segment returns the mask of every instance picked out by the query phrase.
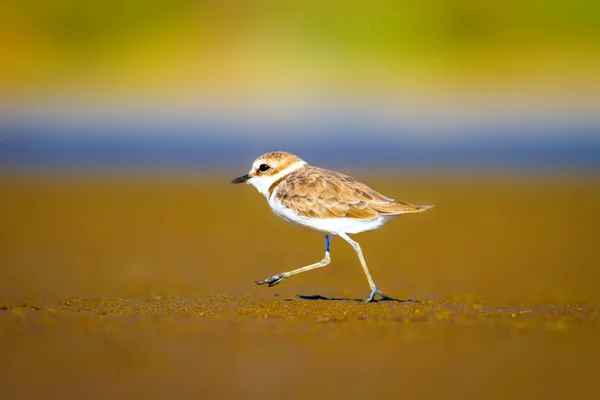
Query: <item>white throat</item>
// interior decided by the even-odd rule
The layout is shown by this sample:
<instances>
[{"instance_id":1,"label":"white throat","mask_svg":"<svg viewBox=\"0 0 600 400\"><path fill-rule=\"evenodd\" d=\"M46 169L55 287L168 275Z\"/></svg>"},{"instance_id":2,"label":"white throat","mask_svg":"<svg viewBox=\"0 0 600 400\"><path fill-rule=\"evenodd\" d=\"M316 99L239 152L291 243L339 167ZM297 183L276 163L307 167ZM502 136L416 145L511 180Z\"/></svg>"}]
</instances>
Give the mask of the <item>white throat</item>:
<instances>
[{"instance_id":1,"label":"white throat","mask_svg":"<svg viewBox=\"0 0 600 400\"><path fill-rule=\"evenodd\" d=\"M269 200L269 189L273 183L287 175L292 172L308 164L304 161L299 161L293 164L292 164L285 169L274 175L268 176L257 176L253 177L246 182L252 185L262 194Z\"/></svg>"}]
</instances>

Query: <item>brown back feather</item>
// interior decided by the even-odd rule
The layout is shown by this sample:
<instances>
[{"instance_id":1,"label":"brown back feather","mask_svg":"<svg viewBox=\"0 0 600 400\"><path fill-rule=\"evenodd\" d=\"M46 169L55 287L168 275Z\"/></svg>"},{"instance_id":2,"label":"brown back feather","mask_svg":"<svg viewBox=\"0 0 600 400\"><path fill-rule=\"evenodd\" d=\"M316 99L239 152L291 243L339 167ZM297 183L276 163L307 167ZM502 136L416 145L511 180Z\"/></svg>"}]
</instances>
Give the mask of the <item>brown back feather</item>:
<instances>
[{"instance_id":1,"label":"brown back feather","mask_svg":"<svg viewBox=\"0 0 600 400\"><path fill-rule=\"evenodd\" d=\"M417 206L404 202L400 202L382 195L366 185L347 175L311 166L307 166L293 172L272 186L283 205L295 211L300 215L315 218L331 218L342 217L360 219L373 219L380 215L393 215L425 211L425 207Z\"/></svg>"}]
</instances>

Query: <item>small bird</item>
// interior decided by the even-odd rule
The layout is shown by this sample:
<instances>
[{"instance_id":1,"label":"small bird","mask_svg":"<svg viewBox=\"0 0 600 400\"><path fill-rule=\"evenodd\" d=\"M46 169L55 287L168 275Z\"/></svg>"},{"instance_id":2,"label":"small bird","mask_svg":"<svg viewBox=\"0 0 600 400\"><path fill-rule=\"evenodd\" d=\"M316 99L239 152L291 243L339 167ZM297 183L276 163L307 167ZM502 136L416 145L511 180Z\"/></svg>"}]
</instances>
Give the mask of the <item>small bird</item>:
<instances>
[{"instance_id":1,"label":"small bird","mask_svg":"<svg viewBox=\"0 0 600 400\"><path fill-rule=\"evenodd\" d=\"M373 302L377 295L389 300L393 300L377 288L370 274L359 243L351 239L349 235L377 229L383 226L386 222L400 214L422 212L434 206L420 206L395 200L379 193L352 177L333 171L311 166L295 155L285 152L269 152L258 157L253 163L249 173L232 180L232 183L249 183L265 196L272 211L287 222L322 233L325 241L325 256L321 261L301 268L277 274L263 280L255 281L260 285L266 284L270 287L278 284L290 277L307 271L323 267L330 263L330 242L333 236L339 236L351 245L357 254L370 286L371 294L364 302Z\"/></svg>"}]
</instances>

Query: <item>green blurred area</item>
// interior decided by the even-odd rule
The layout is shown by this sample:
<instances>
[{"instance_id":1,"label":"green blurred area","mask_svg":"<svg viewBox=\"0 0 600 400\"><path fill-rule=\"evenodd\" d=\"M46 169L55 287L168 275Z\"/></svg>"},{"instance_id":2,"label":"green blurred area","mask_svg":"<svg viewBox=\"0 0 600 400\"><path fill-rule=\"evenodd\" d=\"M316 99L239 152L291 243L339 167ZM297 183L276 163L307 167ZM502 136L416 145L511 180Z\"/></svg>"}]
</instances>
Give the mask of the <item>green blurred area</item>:
<instances>
[{"instance_id":1,"label":"green blurred area","mask_svg":"<svg viewBox=\"0 0 600 400\"><path fill-rule=\"evenodd\" d=\"M302 76L323 73L343 73L352 86L352 78L377 79L371 75L383 74L382 79L403 79L402 74L414 74L418 71L444 79L471 78L475 70L487 80L533 74L540 65L553 64L563 77L591 79L599 58L600 20L600 3L591 0L506 2L457 1L413 2L409 1L329 2L222 1L143 1L139 0L92 2L72 0L46 1L27 0L4 5L0 15L3 43L1 47L0 84L9 89L69 82L111 82L115 85L140 83L158 87L188 84L192 81L215 85L233 79L232 86L253 77L276 86L280 76L291 82L302 82Z\"/></svg>"},{"instance_id":2,"label":"green blurred area","mask_svg":"<svg viewBox=\"0 0 600 400\"><path fill-rule=\"evenodd\" d=\"M401 51L401 46L420 48L436 47L440 45L460 46L466 44L499 41L512 41L514 45L536 39L542 41L557 39L587 41L598 38L600 31L600 6L597 1L583 0L572 2L563 1L493 2L467 1L439 1L423 3L407 1L333 2L296 2L196 1L182 0L169 1L111 0L100 2L82 2L78 0L40 1L29 0L10 5L7 12L23 21L22 28L31 28L64 46L83 47L94 46L117 39L124 39L141 31L158 34L164 30L185 31L191 25L209 34L220 35L222 29L236 31L244 28L261 29L279 25L291 35L296 34L307 39L325 43L367 47L393 53Z\"/></svg>"}]
</instances>

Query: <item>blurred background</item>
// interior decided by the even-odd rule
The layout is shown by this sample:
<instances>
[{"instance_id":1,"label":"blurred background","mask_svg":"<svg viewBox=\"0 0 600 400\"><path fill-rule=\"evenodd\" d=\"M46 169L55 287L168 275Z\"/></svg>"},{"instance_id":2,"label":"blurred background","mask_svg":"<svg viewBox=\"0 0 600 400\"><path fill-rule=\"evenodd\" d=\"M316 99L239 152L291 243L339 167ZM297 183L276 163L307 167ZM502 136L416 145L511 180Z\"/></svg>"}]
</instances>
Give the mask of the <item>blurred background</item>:
<instances>
[{"instance_id":1,"label":"blurred background","mask_svg":"<svg viewBox=\"0 0 600 400\"><path fill-rule=\"evenodd\" d=\"M246 172L257 155L274 150L289 150L315 165L351 172L391 197L438 207L428 213L408 217L362 239L373 266L388 265L377 272L399 296L435 299L461 298L516 302L524 300L598 300L591 276L600 259L594 246L600 160L600 5L596 1L484 2L477 1L399 2L144 1L128 0L84 3L74 0L46 1L29 0L5 4L0 15L1 36L0 91L0 162L5 223L0 230L6 269L12 278L3 280L5 292L14 295L84 295L257 293L272 295L247 283L287 269L320 260L321 240L285 226L270 213L262 198L251 189L227 184L231 178ZM362 298L363 280L334 268L286 286L292 291L314 283L335 293L337 289ZM340 245L343 264L356 264L352 251ZM273 237L266 247L257 232L265 231ZM231 253L229 240L237 243L238 252ZM388 251L401 245L406 250L399 254Z\"/></svg>"},{"instance_id":2,"label":"blurred background","mask_svg":"<svg viewBox=\"0 0 600 400\"><path fill-rule=\"evenodd\" d=\"M293 150L311 162L334 166L426 168L539 168L597 167L600 152L598 107L600 103L600 5L594 0L485 2L465 0L417 3L409 1L330 2L220 1L112 1L85 3L75 0L9 2L0 13L0 103L1 107L0 164L4 168L152 167L199 171L245 168L260 153L276 149Z\"/></svg>"},{"instance_id":3,"label":"blurred background","mask_svg":"<svg viewBox=\"0 0 600 400\"><path fill-rule=\"evenodd\" d=\"M600 3L596 0L308 1L74 0L8 0L0 8L0 343L7 343L1 374L9 399L60 393L76 398L161 397L206 391L238 397L315 397L311 382L321 382L318 393L356 398L412 392L435 398L462 398L475 391L474 398L554 398L592 389L599 335L551 305L563 304L597 322L599 269L600 139ZM246 171L261 152L289 150L314 165L349 172L392 198L437 206L423 214L402 216L379 231L357 236L378 287L395 298L431 301L444 312L416 313L433 303L378 304L392 319L367 319L362 303L301 300L297 295L352 299L366 298L370 291L353 249L338 238L332 241L332 266L292 278L274 289L255 286L254 281L322 259L322 237L289 227L270 212L263 197L250 187L228 183ZM455 312L444 302L464 302L482 312L476 318ZM393 319L400 310L415 318ZM482 302L501 306L491 312Z\"/></svg>"},{"instance_id":4,"label":"blurred background","mask_svg":"<svg viewBox=\"0 0 600 400\"><path fill-rule=\"evenodd\" d=\"M313 164L352 173L393 198L438 206L430 212L406 218L362 239L373 266L393 264L376 272L399 296L438 299L456 298L514 302L543 299L560 301L599 300L590 273L597 277L598 253L595 248L600 157L600 6L597 1L487 1L394 2L150 1L127 0L96 2L27 0L5 4L0 15L1 36L0 91L1 110L0 147L4 220L0 231L7 274L2 290L11 295L83 295L261 293L249 282L288 269L320 259L320 239L286 227L271 214L260 196L249 188L229 185L230 179L247 171L255 157L267 151L288 150ZM362 297L363 280L333 268L283 287L293 291L309 284ZM339 245L343 264L356 264L352 251ZM267 247L258 231L273 236ZM236 242L237 252L230 252L230 241ZM387 250L401 245L400 255Z\"/></svg>"}]
</instances>

